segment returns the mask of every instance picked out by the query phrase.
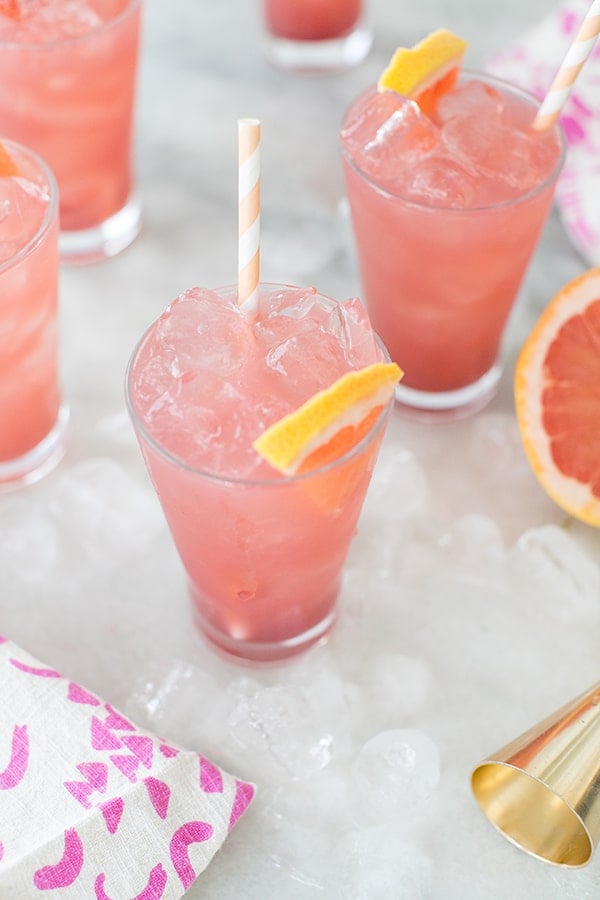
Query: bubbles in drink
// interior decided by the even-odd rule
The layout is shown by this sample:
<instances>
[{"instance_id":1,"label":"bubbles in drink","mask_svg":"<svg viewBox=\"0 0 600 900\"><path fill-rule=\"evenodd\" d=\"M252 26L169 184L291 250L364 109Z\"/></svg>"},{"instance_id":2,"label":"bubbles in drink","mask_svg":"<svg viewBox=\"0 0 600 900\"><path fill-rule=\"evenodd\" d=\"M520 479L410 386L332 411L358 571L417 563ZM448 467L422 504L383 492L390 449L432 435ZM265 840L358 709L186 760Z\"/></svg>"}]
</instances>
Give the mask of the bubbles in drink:
<instances>
[{"instance_id":1,"label":"bubbles in drink","mask_svg":"<svg viewBox=\"0 0 600 900\"><path fill-rule=\"evenodd\" d=\"M274 383L286 379L290 381L289 389L298 399L298 406L304 389L299 387L304 383L310 384L313 393L322 388L321 372L327 371L331 355L336 356L337 335L339 331L334 302L320 299L315 291L295 290L272 295L267 306L261 304L261 315L256 327L256 334L259 341L264 344L266 352L265 361Z\"/></svg>"},{"instance_id":2,"label":"bubbles in drink","mask_svg":"<svg viewBox=\"0 0 600 900\"><path fill-rule=\"evenodd\" d=\"M478 181L478 203L500 202L527 192L538 184L551 170L556 161L557 152L555 140L548 135L530 130L532 112L526 104L502 95L496 88L478 81L470 81L441 97L436 110L436 119L440 124L443 145L450 159L456 159Z\"/></svg>"},{"instance_id":3,"label":"bubbles in drink","mask_svg":"<svg viewBox=\"0 0 600 900\"><path fill-rule=\"evenodd\" d=\"M406 179L398 163L401 158L405 166L409 161L425 158L435 150L439 143L439 131L432 121L422 113L416 103L392 92L382 92L369 97L358 107L341 132L342 140L356 165L366 174L372 176L381 186L390 191L404 190Z\"/></svg>"},{"instance_id":4,"label":"bubbles in drink","mask_svg":"<svg viewBox=\"0 0 600 900\"><path fill-rule=\"evenodd\" d=\"M479 81L469 81L442 95L438 101L435 114L436 122L442 124L455 117L476 116L482 119L490 118L500 118L505 108L505 103L502 94L494 87Z\"/></svg>"},{"instance_id":5,"label":"bubbles in drink","mask_svg":"<svg viewBox=\"0 0 600 900\"><path fill-rule=\"evenodd\" d=\"M269 369L291 381L288 389L302 402L310 395L333 381L349 368L359 368L374 360L378 354L365 308L359 300L351 299L341 303L322 297L313 289L302 289L271 294L261 306L261 314L254 330L258 339L267 349L266 362Z\"/></svg>"},{"instance_id":6,"label":"bubbles in drink","mask_svg":"<svg viewBox=\"0 0 600 900\"><path fill-rule=\"evenodd\" d=\"M196 287L178 297L165 312L141 351L134 378L137 410L158 440L170 451L203 468L242 475L257 473L271 478L274 470L252 450L252 442L263 430L349 370L358 368L382 358L366 314L358 299L339 303L319 295L314 289L265 289L261 296L258 315L254 321L237 307L235 299Z\"/></svg>"},{"instance_id":7,"label":"bubbles in drink","mask_svg":"<svg viewBox=\"0 0 600 900\"><path fill-rule=\"evenodd\" d=\"M398 179L397 184L400 191L407 199L450 208L465 208L475 204L477 189L475 181L464 167L454 159L440 154L421 161L415 169L407 171L404 182Z\"/></svg>"},{"instance_id":8,"label":"bubbles in drink","mask_svg":"<svg viewBox=\"0 0 600 900\"><path fill-rule=\"evenodd\" d=\"M0 177L0 260L8 259L12 256L33 238L41 225L48 205L48 195L35 184L21 177Z\"/></svg>"},{"instance_id":9,"label":"bubbles in drink","mask_svg":"<svg viewBox=\"0 0 600 900\"><path fill-rule=\"evenodd\" d=\"M473 208L502 202L526 193L549 176L558 158L556 135L531 131L532 106L525 100L509 94L503 95L498 89L473 79L439 98L433 121L421 111L416 103L390 91L367 94L355 103L341 131L342 142L353 163L381 188L411 201L446 208Z\"/></svg>"},{"instance_id":10,"label":"bubbles in drink","mask_svg":"<svg viewBox=\"0 0 600 900\"><path fill-rule=\"evenodd\" d=\"M164 355L160 361L170 374L184 385L191 384L198 372L212 372L218 375L233 377L247 354L251 340L251 334L232 300L222 298L210 291L193 288L176 299L161 316L153 339Z\"/></svg>"},{"instance_id":11,"label":"bubbles in drink","mask_svg":"<svg viewBox=\"0 0 600 900\"><path fill-rule=\"evenodd\" d=\"M367 146L374 141L377 133L394 114L399 111L406 102L401 96L389 91L364 94L354 103L340 132L341 139L346 149L353 158Z\"/></svg>"},{"instance_id":12,"label":"bubbles in drink","mask_svg":"<svg viewBox=\"0 0 600 900\"><path fill-rule=\"evenodd\" d=\"M122 0L118 3L114 0L104 3L106 10L102 9L103 4L94 4L85 0L23 0L18 0L19 18L0 18L0 34L10 31L10 40L40 43L56 40L72 38L93 30L104 21L116 14L118 6L123 7Z\"/></svg>"},{"instance_id":13,"label":"bubbles in drink","mask_svg":"<svg viewBox=\"0 0 600 900\"><path fill-rule=\"evenodd\" d=\"M452 118L442 127L442 138L447 151L480 179L481 200L501 201L526 192L534 187L543 179L545 171L549 173L556 158L556 146L545 137L534 132L526 133L506 124L501 117L483 116L476 114L461 119ZM486 185L486 179L490 181L490 186Z\"/></svg>"}]
</instances>

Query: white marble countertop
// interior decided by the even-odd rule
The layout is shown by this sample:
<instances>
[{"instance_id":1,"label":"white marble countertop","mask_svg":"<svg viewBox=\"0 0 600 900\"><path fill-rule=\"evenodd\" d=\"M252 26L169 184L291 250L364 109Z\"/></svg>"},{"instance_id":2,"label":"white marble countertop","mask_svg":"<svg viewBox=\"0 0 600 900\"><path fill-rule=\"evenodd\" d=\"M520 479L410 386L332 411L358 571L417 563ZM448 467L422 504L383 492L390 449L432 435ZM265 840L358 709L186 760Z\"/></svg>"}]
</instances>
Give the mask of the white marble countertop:
<instances>
[{"instance_id":1,"label":"white marble countertop","mask_svg":"<svg viewBox=\"0 0 600 900\"><path fill-rule=\"evenodd\" d=\"M100 265L61 271L62 378L72 417L68 454L58 469L32 488L0 497L0 632L123 710L138 723L205 755L258 785L257 799L188 896L214 900L433 898L437 900L583 900L600 896L600 855L582 871L558 869L530 858L500 837L485 820L469 792L469 772L476 762L599 680L600 533L567 517L542 493L529 469L518 436L512 401L512 369L519 346L545 304L562 285L588 267L571 246L555 213L546 229L507 332L505 372L499 393L487 409L469 420L443 425L418 424L395 412L349 559L338 624L328 644L283 667L251 670L218 659L191 631L183 573L141 459L124 407L123 379L127 358L143 330L181 290L196 284L211 287L235 281L237 212L236 121L242 115L262 120L262 279L315 285L334 297L361 293L339 204L343 191L336 136L343 109L360 88L372 82L398 44L412 42L442 24L469 40L469 65L476 66L541 17L549 5L543 0L492 2L371 0L375 44L367 61L352 73L326 77L304 77L273 71L260 56L258 3L238 0L219 3L150 0L146 5L137 126L137 169L146 222L140 239L120 257ZM387 729L417 729L433 741L440 756L440 782L418 801L414 784L396 809L365 805L359 782L361 747Z\"/></svg>"}]
</instances>

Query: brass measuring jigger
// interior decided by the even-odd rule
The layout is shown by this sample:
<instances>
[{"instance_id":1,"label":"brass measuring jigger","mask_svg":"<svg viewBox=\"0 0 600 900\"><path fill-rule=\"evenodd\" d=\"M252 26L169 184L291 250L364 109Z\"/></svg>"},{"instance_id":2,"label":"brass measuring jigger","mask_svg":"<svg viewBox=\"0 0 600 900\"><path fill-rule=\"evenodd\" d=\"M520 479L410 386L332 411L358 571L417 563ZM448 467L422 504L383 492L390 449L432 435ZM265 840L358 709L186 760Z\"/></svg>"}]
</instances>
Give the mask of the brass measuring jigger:
<instances>
[{"instance_id":1,"label":"brass measuring jigger","mask_svg":"<svg viewBox=\"0 0 600 900\"><path fill-rule=\"evenodd\" d=\"M589 862L600 839L600 684L575 699L476 766L471 777L472 790L483 811L494 826L516 845L535 857L562 866L579 867Z\"/></svg>"}]
</instances>

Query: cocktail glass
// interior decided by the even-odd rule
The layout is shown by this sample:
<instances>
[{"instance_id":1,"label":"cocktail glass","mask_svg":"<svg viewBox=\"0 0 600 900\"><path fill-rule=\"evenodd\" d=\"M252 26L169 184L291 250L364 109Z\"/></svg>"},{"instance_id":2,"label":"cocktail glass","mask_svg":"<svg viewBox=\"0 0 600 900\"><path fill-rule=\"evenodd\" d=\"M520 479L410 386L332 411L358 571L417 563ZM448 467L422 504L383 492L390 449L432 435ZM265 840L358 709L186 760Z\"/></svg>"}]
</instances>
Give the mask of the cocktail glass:
<instances>
[{"instance_id":1,"label":"cocktail glass","mask_svg":"<svg viewBox=\"0 0 600 900\"><path fill-rule=\"evenodd\" d=\"M36 481L56 465L63 455L65 431L68 415L66 406L61 403L58 368L57 304L58 290L58 194L55 179L44 161L29 149L7 140L3 144L18 166L19 178L0 176L0 491Z\"/></svg>"},{"instance_id":2,"label":"cocktail glass","mask_svg":"<svg viewBox=\"0 0 600 900\"><path fill-rule=\"evenodd\" d=\"M62 259L74 263L88 263L114 255L130 244L140 230L141 208L133 186L132 157L133 116L142 0L100 0L92 6L81 0L67 4L41 4L18 22L0 13L0 132L38 152L53 169L60 189L60 250Z\"/></svg>"},{"instance_id":3,"label":"cocktail glass","mask_svg":"<svg viewBox=\"0 0 600 900\"><path fill-rule=\"evenodd\" d=\"M273 661L297 654L324 637L334 622L343 569L383 435L391 403L384 409L361 442L333 462L302 474L284 476L274 472L270 477L248 478L205 470L166 449L162 438L153 433L140 414L140 404L149 402L137 374L144 365L156 363L156 354L150 345L156 326L155 322L142 338L131 357L126 378L126 393L128 408L144 458L187 575L195 622L200 632L222 651L245 660ZM374 346L381 361L389 359L377 338ZM236 297L237 287L219 289L221 296ZM260 290L298 290L277 285L261 285ZM178 428L176 416L168 430ZM155 401L164 405L166 393ZM267 398L256 395L256 405ZM218 414L214 429L220 429ZM191 376L182 371L182 380Z\"/></svg>"},{"instance_id":4,"label":"cocktail glass","mask_svg":"<svg viewBox=\"0 0 600 900\"><path fill-rule=\"evenodd\" d=\"M357 109L376 93L373 87L351 104L342 127L342 158L363 293L374 329L381 335L392 357L406 372L395 393L398 403L422 418L452 418L467 415L483 407L495 393L502 371L501 342L509 316L551 206L556 182L564 159L564 142L558 125L546 138L556 151L551 169L508 199L470 205L468 199L449 206L437 201L435 195L424 199L390 189L379 175L375 164L368 174L356 163L343 140L344 131ZM482 74L463 72L461 85L475 79L513 104L519 104L523 134L533 120L538 104L532 96L500 80ZM459 194L469 175L468 164L455 166L446 173ZM415 156L410 147L393 160L398 172L415 166ZM401 127L400 112L391 127ZM425 142L430 138L425 129L420 138Z\"/></svg>"},{"instance_id":5,"label":"cocktail glass","mask_svg":"<svg viewBox=\"0 0 600 900\"><path fill-rule=\"evenodd\" d=\"M262 0L264 31L263 47L266 56L273 64L289 69L326 71L348 68L360 63L368 53L372 42L372 34L365 17L365 0Z\"/></svg>"}]
</instances>

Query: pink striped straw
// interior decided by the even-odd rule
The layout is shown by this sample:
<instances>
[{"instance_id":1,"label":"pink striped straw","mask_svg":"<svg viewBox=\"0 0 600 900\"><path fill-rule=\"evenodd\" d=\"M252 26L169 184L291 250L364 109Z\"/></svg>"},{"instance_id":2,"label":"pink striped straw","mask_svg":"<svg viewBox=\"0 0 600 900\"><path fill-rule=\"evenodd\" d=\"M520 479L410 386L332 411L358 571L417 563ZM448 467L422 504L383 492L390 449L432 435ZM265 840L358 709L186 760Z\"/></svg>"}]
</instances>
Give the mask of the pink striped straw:
<instances>
[{"instance_id":1,"label":"pink striped straw","mask_svg":"<svg viewBox=\"0 0 600 900\"><path fill-rule=\"evenodd\" d=\"M251 312L256 310L258 302L260 251L260 124L258 119L239 119L238 124L238 159L239 169L238 192L238 305L243 306Z\"/></svg>"},{"instance_id":2,"label":"pink striped straw","mask_svg":"<svg viewBox=\"0 0 600 900\"><path fill-rule=\"evenodd\" d=\"M579 73L593 48L600 31L600 0L593 0L590 8L583 21L579 31L568 51L552 84L550 89L542 103L532 125L535 130L542 131L551 127L557 120Z\"/></svg>"}]
</instances>

